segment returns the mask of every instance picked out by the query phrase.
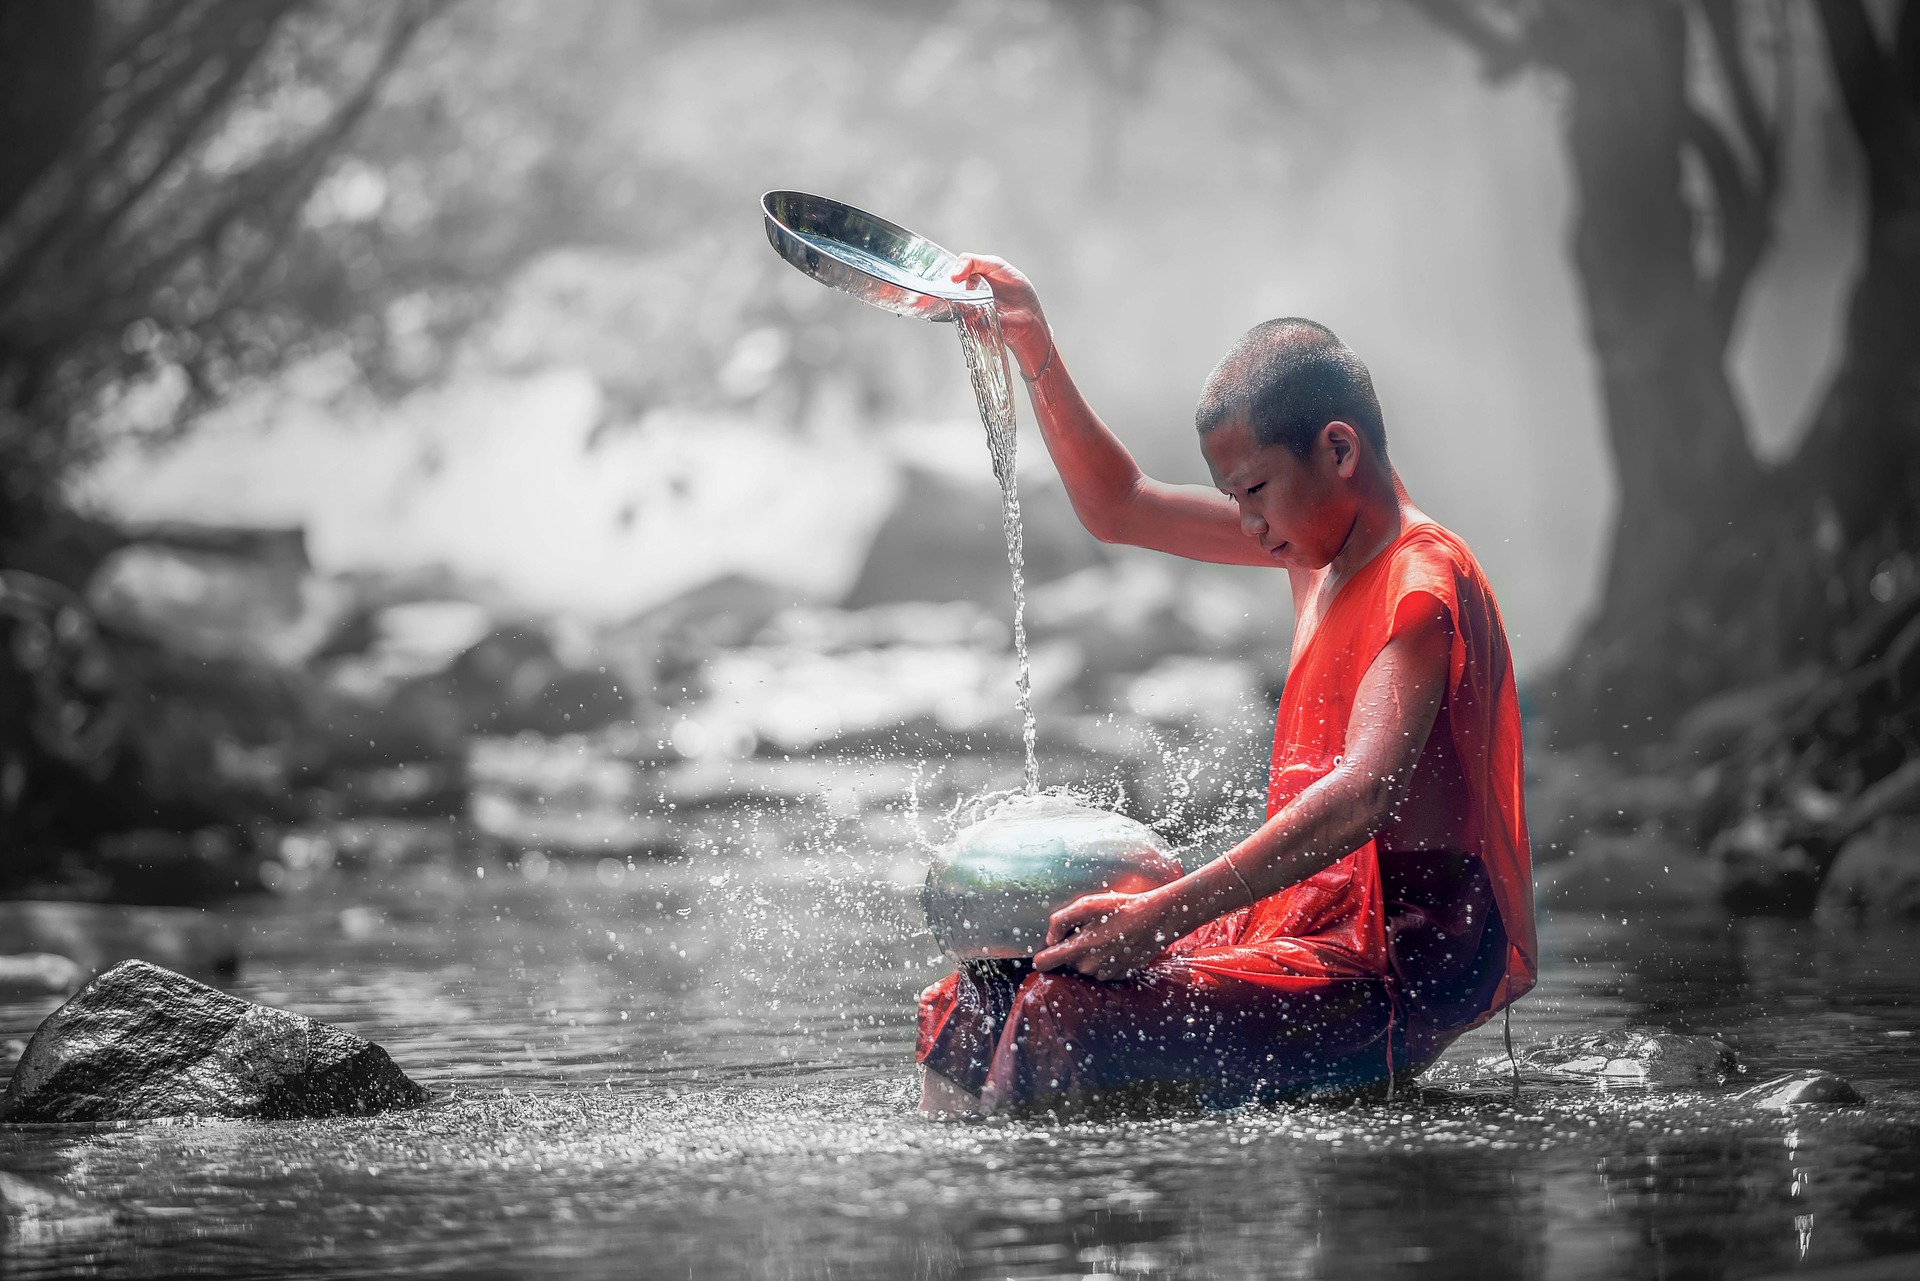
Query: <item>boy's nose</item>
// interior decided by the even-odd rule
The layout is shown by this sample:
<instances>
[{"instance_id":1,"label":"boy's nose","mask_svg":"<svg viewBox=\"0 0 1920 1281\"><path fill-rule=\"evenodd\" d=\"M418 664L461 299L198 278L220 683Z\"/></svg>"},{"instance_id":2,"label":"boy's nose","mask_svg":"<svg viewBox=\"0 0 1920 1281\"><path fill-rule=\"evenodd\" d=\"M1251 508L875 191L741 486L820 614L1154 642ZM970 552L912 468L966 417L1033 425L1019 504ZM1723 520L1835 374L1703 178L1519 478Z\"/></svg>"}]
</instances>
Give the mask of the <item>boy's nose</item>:
<instances>
[{"instance_id":1,"label":"boy's nose","mask_svg":"<svg viewBox=\"0 0 1920 1281\"><path fill-rule=\"evenodd\" d=\"M1242 504L1239 512L1241 528L1246 535L1253 538L1258 538L1267 531L1268 525L1264 518L1257 512Z\"/></svg>"}]
</instances>

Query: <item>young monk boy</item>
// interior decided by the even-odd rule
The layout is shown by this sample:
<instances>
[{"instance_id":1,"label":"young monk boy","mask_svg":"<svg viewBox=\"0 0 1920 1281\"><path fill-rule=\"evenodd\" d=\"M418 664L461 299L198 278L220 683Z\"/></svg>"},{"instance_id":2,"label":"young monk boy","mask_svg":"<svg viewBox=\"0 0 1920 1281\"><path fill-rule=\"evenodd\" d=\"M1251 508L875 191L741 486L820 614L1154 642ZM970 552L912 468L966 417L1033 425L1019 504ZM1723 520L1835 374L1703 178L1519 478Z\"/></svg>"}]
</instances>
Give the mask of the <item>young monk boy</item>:
<instances>
[{"instance_id":1,"label":"young monk boy","mask_svg":"<svg viewBox=\"0 0 1920 1281\"><path fill-rule=\"evenodd\" d=\"M1301 318L1267 321L1240 339L1206 380L1195 419L1215 490L1151 480L1079 394L1027 278L999 258L967 256L955 278L991 286L1007 343L1026 380L1043 436L1079 517L1093 536L1205 561L1286 569L1297 622L1274 742L1265 824L1225 853L1157 891L1085 896L1052 915L1046 947L1031 964L970 965L921 994L917 1057L926 1069L922 1109L932 1113L1025 1111L1147 1095L1224 1108L1314 1090L1376 1087L1424 1070L1454 1038L1530 990L1537 970L1530 861L1523 809L1521 731L1507 641L1491 588L1466 544L1416 508L1390 463L1381 412L1366 366L1326 328Z\"/></svg>"}]
</instances>

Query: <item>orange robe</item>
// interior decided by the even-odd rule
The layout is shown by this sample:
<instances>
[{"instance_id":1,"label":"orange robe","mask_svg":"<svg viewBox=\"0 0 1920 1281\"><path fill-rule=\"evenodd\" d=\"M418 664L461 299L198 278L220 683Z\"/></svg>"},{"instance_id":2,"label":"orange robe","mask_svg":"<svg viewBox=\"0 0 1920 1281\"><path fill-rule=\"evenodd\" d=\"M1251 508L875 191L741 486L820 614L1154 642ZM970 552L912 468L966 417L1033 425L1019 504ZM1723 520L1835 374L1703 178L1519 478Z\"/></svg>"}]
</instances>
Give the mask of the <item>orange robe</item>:
<instances>
[{"instance_id":1,"label":"orange robe","mask_svg":"<svg viewBox=\"0 0 1920 1281\"><path fill-rule=\"evenodd\" d=\"M1358 684L1421 593L1447 612L1452 633L1446 696L1412 787L1441 787L1462 848L1431 853L1466 869L1414 904L1389 899L1377 841L1371 841L1310 878L1198 929L1124 983L1100 983L1075 975L1033 973L1014 966L964 968L921 994L918 1058L981 1095L988 1107L1031 1108L1051 1099L1158 1083L1181 1084L1208 1105L1227 1106L1319 1088L1367 1084L1428 1065L1452 1039L1525 993L1535 982L1537 950L1524 808L1521 726L1508 646L1491 587L1464 542L1434 523L1412 525L1343 585L1292 666L1279 709L1269 784L1269 817L1334 767L1341 754ZM1416 855L1394 854L1393 887L1422 884ZM1451 750L1445 784L1427 781L1429 760ZM1473 953L1424 974L1408 970L1462 950Z\"/></svg>"}]
</instances>

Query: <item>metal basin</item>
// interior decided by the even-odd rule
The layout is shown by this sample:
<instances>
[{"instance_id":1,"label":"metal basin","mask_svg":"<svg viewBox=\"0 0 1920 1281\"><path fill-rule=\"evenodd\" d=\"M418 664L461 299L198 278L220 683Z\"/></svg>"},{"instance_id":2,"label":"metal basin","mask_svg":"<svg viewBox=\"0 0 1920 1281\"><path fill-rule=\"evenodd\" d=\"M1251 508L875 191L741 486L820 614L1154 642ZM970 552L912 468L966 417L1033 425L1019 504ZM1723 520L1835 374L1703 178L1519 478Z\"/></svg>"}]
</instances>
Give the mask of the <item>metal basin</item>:
<instances>
[{"instance_id":1,"label":"metal basin","mask_svg":"<svg viewBox=\"0 0 1920 1281\"><path fill-rule=\"evenodd\" d=\"M949 279L959 265L959 257L929 240L877 216L829 198L795 191L773 190L762 197L766 233L774 249L791 264L813 278L891 313L939 322L952 321L956 304L989 302L993 296L989 287L964 288Z\"/></svg>"},{"instance_id":2,"label":"metal basin","mask_svg":"<svg viewBox=\"0 0 1920 1281\"><path fill-rule=\"evenodd\" d=\"M1029 957L1042 949L1051 913L1086 894L1104 891L1138 892L1162 886L1183 874L1180 865L1153 830L1117 814L1048 796L1014 801L990 817L964 829L935 857L921 896L930 929L941 948L959 961Z\"/></svg>"}]
</instances>

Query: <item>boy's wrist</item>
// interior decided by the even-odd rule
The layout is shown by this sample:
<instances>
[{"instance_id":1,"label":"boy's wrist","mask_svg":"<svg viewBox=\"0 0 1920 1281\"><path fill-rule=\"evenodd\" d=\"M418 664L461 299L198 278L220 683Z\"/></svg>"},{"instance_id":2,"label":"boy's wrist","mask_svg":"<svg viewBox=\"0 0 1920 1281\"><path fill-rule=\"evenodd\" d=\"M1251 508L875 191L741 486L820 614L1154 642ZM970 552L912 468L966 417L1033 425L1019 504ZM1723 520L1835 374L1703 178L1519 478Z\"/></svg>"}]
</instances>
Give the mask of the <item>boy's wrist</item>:
<instances>
[{"instance_id":1,"label":"boy's wrist","mask_svg":"<svg viewBox=\"0 0 1920 1281\"><path fill-rule=\"evenodd\" d=\"M1025 380L1032 383L1044 375L1056 357L1054 340L1050 328L1043 326L1038 336L1032 340L1013 344L1016 361Z\"/></svg>"},{"instance_id":2,"label":"boy's wrist","mask_svg":"<svg viewBox=\"0 0 1920 1281\"><path fill-rule=\"evenodd\" d=\"M1045 376L1054 363L1056 348L1050 340L1043 356L1036 368L1031 362L1022 361L1022 377L1029 383L1035 383Z\"/></svg>"},{"instance_id":3,"label":"boy's wrist","mask_svg":"<svg viewBox=\"0 0 1920 1281\"><path fill-rule=\"evenodd\" d=\"M1184 877L1146 892L1143 896L1149 903L1152 920L1157 932L1164 936L1161 941L1169 943L1189 932L1202 922L1189 922L1186 918L1192 914L1192 906L1186 889L1188 878Z\"/></svg>"}]
</instances>

